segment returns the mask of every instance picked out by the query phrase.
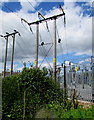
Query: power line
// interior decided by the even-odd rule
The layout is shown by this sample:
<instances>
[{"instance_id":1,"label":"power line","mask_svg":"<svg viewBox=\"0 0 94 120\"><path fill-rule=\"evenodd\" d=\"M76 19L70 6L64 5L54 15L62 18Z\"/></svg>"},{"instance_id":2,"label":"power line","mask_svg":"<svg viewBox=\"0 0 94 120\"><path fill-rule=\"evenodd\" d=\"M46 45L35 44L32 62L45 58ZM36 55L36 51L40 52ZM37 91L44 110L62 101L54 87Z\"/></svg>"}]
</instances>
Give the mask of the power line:
<instances>
[{"instance_id":1,"label":"power line","mask_svg":"<svg viewBox=\"0 0 94 120\"><path fill-rule=\"evenodd\" d=\"M3 4L4 8L5 7L14 14L21 19L21 17L16 13L14 13L14 11L10 9L7 5ZM1 4L3 3L1 2L0 2Z\"/></svg>"},{"instance_id":2,"label":"power line","mask_svg":"<svg viewBox=\"0 0 94 120\"><path fill-rule=\"evenodd\" d=\"M15 15L19 18L22 19L22 17L21 17L16 13L14 13L14 11L8 7L8 6L4 4L5 9L6 8ZM26 30L30 32L25 26L22 22L21 22L23 26ZM1 1L0 3L2 4Z\"/></svg>"},{"instance_id":3,"label":"power line","mask_svg":"<svg viewBox=\"0 0 94 120\"><path fill-rule=\"evenodd\" d=\"M44 56L46 54L46 50L42 45L43 50L44 48L43 54L44 52ZM42 39L42 37L40 33L39 34L41 42L43 42ZM50 67L51 69L51 66L47 59L48 58L45 58Z\"/></svg>"},{"instance_id":4,"label":"power line","mask_svg":"<svg viewBox=\"0 0 94 120\"><path fill-rule=\"evenodd\" d=\"M53 45L49 48L49 49L47 53L41 63L39 67L41 67L41 65L42 65L44 61L51 49Z\"/></svg>"},{"instance_id":5,"label":"power line","mask_svg":"<svg viewBox=\"0 0 94 120\"><path fill-rule=\"evenodd\" d=\"M4 4L4 8L5 7L15 15L21 19L22 19L19 15L13 12L13 10L12 10L7 6ZM30 32L27 28L28 27L24 27L26 26L22 23L23 27ZM20 48L23 48L20 46L19 44ZM0 3L1 3L1 2L0 1Z\"/></svg>"},{"instance_id":6,"label":"power line","mask_svg":"<svg viewBox=\"0 0 94 120\"><path fill-rule=\"evenodd\" d=\"M46 61L50 67L52 70L52 68L47 58L48 57L45 57ZM46 56L46 54L40 49L42 53Z\"/></svg>"},{"instance_id":7,"label":"power line","mask_svg":"<svg viewBox=\"0 0 94 120\"><path fill-rule=\"evenodd\" d=\"M28 0L27 0L29 4L33 7L35 11L39 14L40 12L35 8L34 7L30 1ZM51 40L53 40L51 34L49 29L49 35L50 33ZM42 22L42 24L46 30L47 30L43 24ZM46 24L47 26L47 22L46 20Z\"/></svg>"},{"instance_id":8,"label":"power line","mask_svg":"<svg viewBox=\"0 0 94 120\"><path fill-rule=\"evenodd\" d=\"M30 1L28 0L27 0L29 4L33 7L36 12L38 10L35 8L34 7Z\"/></svg>"},{"instance_id":9,"label":"power line","mask_svg":"<svg viewBox=\"0 0 94 120\"><path fill-rule=\"evenodd\" d=\"M68 52L69 54L68 49L68 44L67 39L66 35L67 37L66 29L67 31L66 26L66 19L64 14L64 21L63 20L63 16L62 18L61 16L62 22L64 22L64 26L65 32L65 40L66 44L67 56L69 58ZM64 11L60 3L58 2L60 10L60 11L64 12Z\"/></svg>"}]
</instances>

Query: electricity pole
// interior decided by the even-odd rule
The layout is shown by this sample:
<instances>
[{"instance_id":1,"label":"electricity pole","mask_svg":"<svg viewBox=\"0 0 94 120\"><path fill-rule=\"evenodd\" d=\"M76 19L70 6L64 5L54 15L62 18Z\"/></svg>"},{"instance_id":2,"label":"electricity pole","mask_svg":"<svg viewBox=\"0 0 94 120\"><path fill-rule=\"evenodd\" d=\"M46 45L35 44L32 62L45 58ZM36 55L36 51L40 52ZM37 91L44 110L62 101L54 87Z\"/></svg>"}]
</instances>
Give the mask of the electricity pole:
<instances>
[{"instance_id":1,"label":"electricity pole","mask_svg":"<svg viewBox=\"0 0 94 120\"><path fill-rule=\"evenodd\" d=\"M14 32L9 34L9 33L6 32L7 35L3 36L4 35L0 35L0 36L5 38L6 40L6 48L5 53L4 66L4 71L3 76L5 79L6 73L6 68L7 56L8 42L8 37L11 36L13 37L13 43L12 54L11 67L11 72L10 72L12 76L13 67L13 63L14 51L14 46L15 38L15 34L19 33L17 34L21 35L20 34L18 31L14 30Z\"/></svg>"},{"instance_id":2,"label":"electricity pole","mask_svg":"<svg viewBox=\"0 0 94 120\"><path fill-rule=\"evenodd\" d=\"M6 69L6 65L7 59L7 55L8 43L8 36L5 37L6 41L6 47L5 54L4 67L4 72L3 76L5 79Z\"/></svg>"},{"instance_id":3,"label":"electricity pole","mask_svg":"<svg viewBox=\"0 0 94 120\"><path fill-rule=\"evenodd\" d=\"M3 76L5 79L6 69L6 65L7 59L7 55L8 43L8 36L6 35L7 36L0 35L0 36L5 38L6 42L5 54L4 63L4 69Z\"/></svg>"},{"instance_id":4,"label":"electricity pole","mask_svg":"<svg viewBox=\"0 0 94 120\"><path fill-rule=\"evenodd\" d=\"M12 76L13 70L13 66L14 54L14 50L15 40L15 36L17 33L20 37L20 33L18 31L14 30L14 33L11 34L13 39L13 43L12 52L11 65L11 69L10 73Z\"/></svg>"},{"instance_id":5,"label":"electricity pole","mask_svg":"<svg viewBox=\"0 0 94 120\"><path fill-rule=\"evenodd\" d=\"M39 23L37 23L36 26L36 56L35 61L36 69L38 66L38 58L39 48L38 50L39 44Z\"/></svg>"},{"instance_id":6,"label":"electricity pole","mask_svg":"<svg viewBox=\"0 0 94 120\"><path fill-rule=\"evenodd\" d=\"M53 57L54 55L53 60L53 73L55 81L56 81L56 44L57 46L56 42L57 44L56 39L57 41L56 36L56 17L54 20L54 44Z\"/></svg>"},{"instance_id":7,"label":"electricity pole","mask_svg":"<svg viewBox=\"0 0 94 120\"><path fill-rule=\"evenodd\" d=\"M10 74L12 75L13 69L13 64L14 54L14 50L15 38L15 34L11 37L13 38L13 42L12 53L11 66L11 70Z\"/></svg>"},{"instance_id":8,"label":"electricity pole","mask_svg":"<svg viewBox=\"0 0 94 120\"><path fill-rule=\"evenodd\" d=\"M47 18L43 18L44 19L38 20L31 23L28 23L26 20L23 19L20 20L26 22L29 26L31 31L33 30L31 28L30 26L32 25L34 25L34 24L38 26L36 28L37 30L36 30L37 32L36 32L36 60L35 60L35 65L36 65L36 67L38 67L38 46L39 46L39 24L43 22L47 22L47 21L54 20L54 50L53 50L54 52L53 53L54 55L53 55L53 75L54 75L54 78L56 80L56 19L58 19L59 17L64 16L64 21L65 21L65 14L64 11L62 11L64 13L56 15ZM63 9L62 9L63 10Z\"/></svg>"}]
</instances>

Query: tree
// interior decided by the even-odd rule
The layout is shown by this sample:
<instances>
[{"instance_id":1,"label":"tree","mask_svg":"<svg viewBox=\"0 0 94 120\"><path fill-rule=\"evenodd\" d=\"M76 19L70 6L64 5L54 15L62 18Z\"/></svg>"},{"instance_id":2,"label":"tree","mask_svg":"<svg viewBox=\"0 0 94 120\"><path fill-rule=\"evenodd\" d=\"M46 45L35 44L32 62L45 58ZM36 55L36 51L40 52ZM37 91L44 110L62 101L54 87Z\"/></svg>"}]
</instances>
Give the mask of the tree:
<instances>
[{"instance_id":1,"label":"tree","mask_svg":"<svg viewBox=\"0 0 94 120\"><path fill-rule=\"evenodd\" d=\"M24 67L23 71L18 75L13 76L5 78L3 81L3 118L7 119L6 120L10 118L12 120L16 119L15 120L20 118L21 119L29 119L34 118L37 111L46 104L50 103L52 101L58 101L63 102L63 93L61 89L60 91L59 85L55 83L52 79L47 76L47 70L48 69L44 68L41 70L38 68L28 68ZM7 99L8 98L10 99Z\"/></svg>"}]
</instances>

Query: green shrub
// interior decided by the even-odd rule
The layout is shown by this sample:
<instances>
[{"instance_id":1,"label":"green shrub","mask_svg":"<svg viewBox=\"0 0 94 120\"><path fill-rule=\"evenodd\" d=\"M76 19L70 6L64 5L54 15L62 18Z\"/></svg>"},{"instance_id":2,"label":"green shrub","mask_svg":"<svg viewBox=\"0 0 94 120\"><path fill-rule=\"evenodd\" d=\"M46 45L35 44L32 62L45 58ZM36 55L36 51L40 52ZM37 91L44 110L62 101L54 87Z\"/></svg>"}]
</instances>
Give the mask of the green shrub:
<instances>
[{"instance_id":1,"label":"green shrub","mask_svg":"<svg viewBox=\"0 0 94 120\"><path fill-rule=\"evenodd\" d=\"M59 101L61 104L63 101L63 93L61 89L60 91L59 85L54 82L51 78L47 77L47 73L46 68L43 68L43 70L39 70L38 68L33 68L31 69L24 67L23 71L20 74L11 76L12 77L7 77L4 79L3 80L3 114L3 118L4 120L13 119L13 120L22 119L24 115L24 119L28 119L33 118L38 110L46 104L50 103L52 101ZM23 112L25 109L25 113Z\"/></svg>"},{"instance_id":2,"label":"green shrub","mask_svg":"<svg viewBox=\"0 0 94 120\"><path fill-rule=\"evenodd\" d=\"M80 119L87 118L94 118L93 113L94 109L90 108L91 109L85 109L81 108L75 109L72 108L72 109L64 113L62 113L61 118L71 118L69 119L74 118L82 118Z\"/></svg>"}]
</instances>

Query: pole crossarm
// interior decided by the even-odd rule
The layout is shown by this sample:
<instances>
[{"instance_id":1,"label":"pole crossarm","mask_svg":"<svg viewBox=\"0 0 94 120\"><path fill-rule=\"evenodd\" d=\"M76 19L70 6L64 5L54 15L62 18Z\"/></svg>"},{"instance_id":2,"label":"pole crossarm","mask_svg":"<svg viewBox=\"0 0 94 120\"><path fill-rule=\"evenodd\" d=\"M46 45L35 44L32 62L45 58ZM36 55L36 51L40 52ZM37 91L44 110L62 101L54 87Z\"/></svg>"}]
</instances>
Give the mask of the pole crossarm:
<instances>
[{"instance_id":1,"label":"pole crossarm","mask_svg":"<svg viewBox=\"0 0 94 120\"><path fill-rule=\"evenodd\" d=\"M28 25L37 24L50 20L53 20L58 18L64 15L65 15L64 11L62 14L51 16L51 17L40 20L30 23L28 23Z\"/></svg>"},{"instance_id":2,"label":"pole crossarm","mask_svg":"<svg viewBox=\"0 0 94 120\"><path fill-rule=\"evenodd\" d=\"M14 35L18 33L20 37L20 33L18 31L14 30L14 32L9 34L8 32L7 35L3 36L1 36L5 38L13 35Z\"/></svg>"}]
</instances>

